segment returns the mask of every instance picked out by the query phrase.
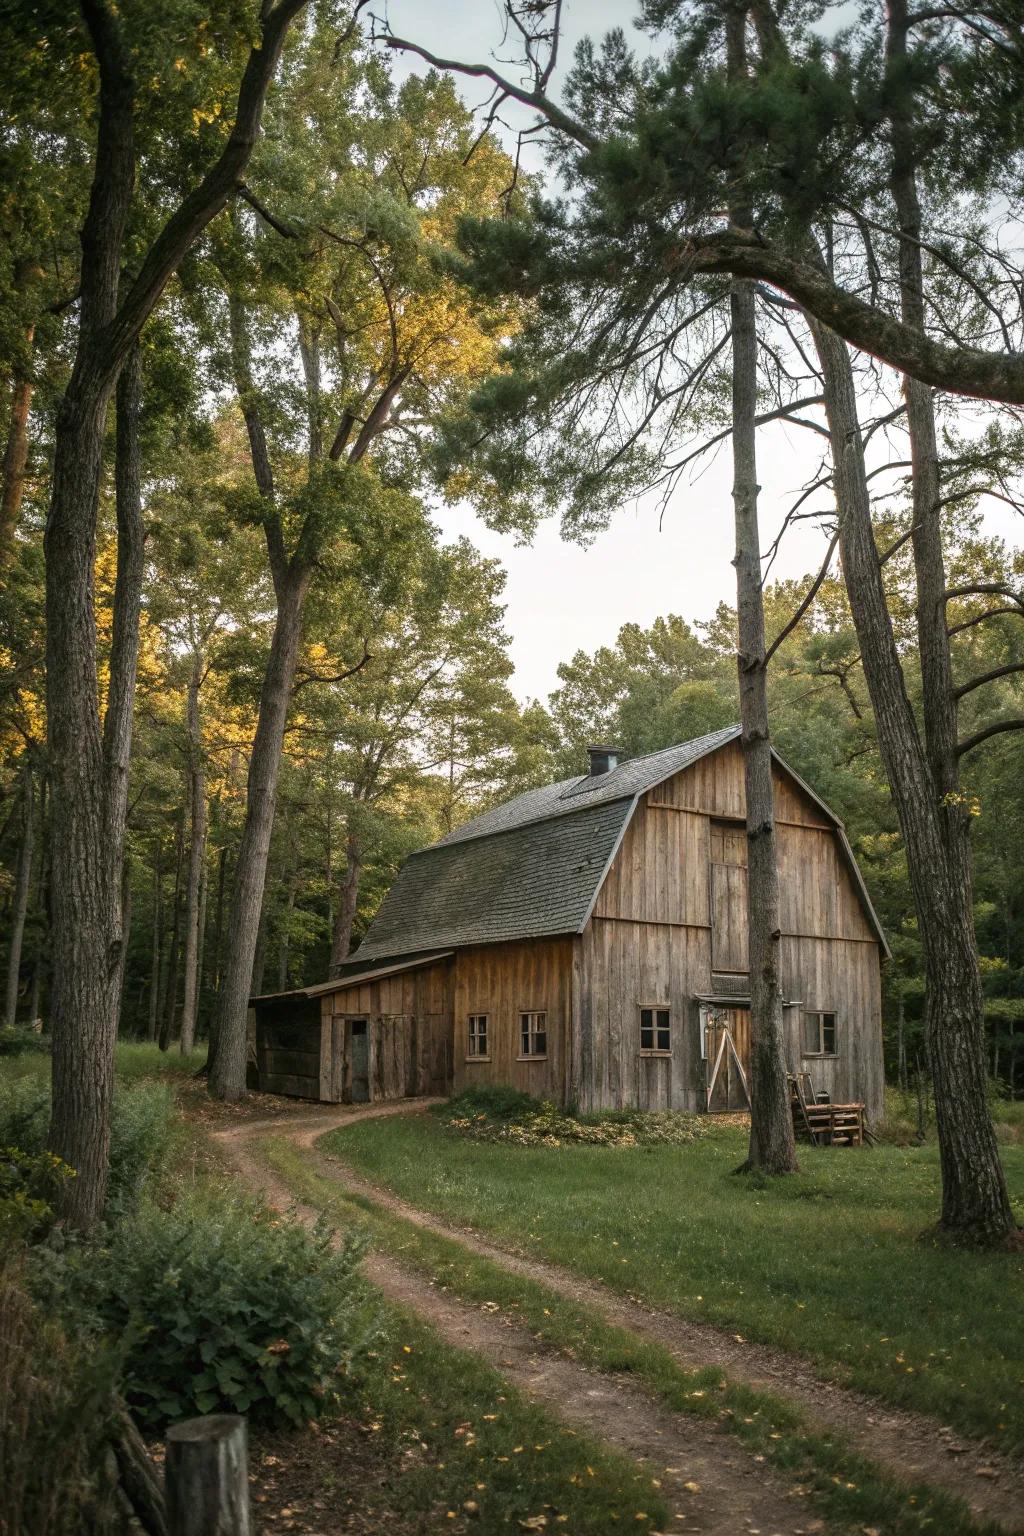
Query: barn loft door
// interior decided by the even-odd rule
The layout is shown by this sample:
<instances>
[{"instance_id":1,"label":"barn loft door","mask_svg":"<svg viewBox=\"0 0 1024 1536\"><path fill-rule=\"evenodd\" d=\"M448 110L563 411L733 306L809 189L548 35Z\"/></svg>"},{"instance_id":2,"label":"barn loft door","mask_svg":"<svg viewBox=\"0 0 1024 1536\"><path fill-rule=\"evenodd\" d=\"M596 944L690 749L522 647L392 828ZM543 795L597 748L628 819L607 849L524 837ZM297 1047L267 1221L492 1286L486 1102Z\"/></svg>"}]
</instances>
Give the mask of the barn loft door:
<instances>
[{"instance_id":1,"label":"barn loft door","mask_svg":"<svg viewBox=\"0 0 1024 1536\"><path fill-rule=\"evenodd\" d=\"M712 970L716 972L745 972L748 968L747 916L747 843L745 825L713 820L710 824L710 853Z\"/></svg>"},{"instance_id":2,"label":"barn loft door","mask_svg":"<svg viewBox=\"0 0 1024 1536\"><path fill-rule=\"evenodd\" d=\"M749 1085L750 1069L750 1018L748 1009L718 1009L708 1012L705 1024L706 1080L706 1106L709 1113L747 1110L750 1105Z\"/></svg>"}]
</instances>

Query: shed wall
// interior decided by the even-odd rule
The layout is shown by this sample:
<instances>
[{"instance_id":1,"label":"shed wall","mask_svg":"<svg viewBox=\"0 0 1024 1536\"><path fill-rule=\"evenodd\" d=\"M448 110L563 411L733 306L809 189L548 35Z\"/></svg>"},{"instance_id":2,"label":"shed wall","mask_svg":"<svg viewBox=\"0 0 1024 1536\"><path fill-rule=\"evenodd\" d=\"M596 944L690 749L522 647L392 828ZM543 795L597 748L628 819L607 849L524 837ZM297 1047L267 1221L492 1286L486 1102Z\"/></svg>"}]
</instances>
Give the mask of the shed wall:
<instances>
[{"instance_id":1,"label":"shed wall","mask_svg":"<svg viewBox=\"0 0 1024 1536\"><path fill-rule=\"evenodd\" d=\"M371 1101L448 1092L451 1078L451 961L445 961L374 980L351 984L341 990L320 995L321 1037L320 1098L327 1102L343 1102L349 1098L351 1073L347 1050L348 1022L355 1019L367 1019L369 1047L369 1085Z\"/></svg>"},{"instance_id":2,"label":"shed wall","mask_svg":"<svg viewBox=\"0 0 1024 1536\"><path fill-rule=\"evenodd\" d=\"M572 986L572 939L558 938L482 946L457 952L454 970L454 1092L479 1083L507 1084L536 1095L562 1101L565 1093L565 1052ZM547 1058L522 1059L519 1037L519 1013L526 1011L547 1014ZM488 1015L489 1060L472 1059L467 1056L469 1015Z\"/></svg>"}]
</instances>

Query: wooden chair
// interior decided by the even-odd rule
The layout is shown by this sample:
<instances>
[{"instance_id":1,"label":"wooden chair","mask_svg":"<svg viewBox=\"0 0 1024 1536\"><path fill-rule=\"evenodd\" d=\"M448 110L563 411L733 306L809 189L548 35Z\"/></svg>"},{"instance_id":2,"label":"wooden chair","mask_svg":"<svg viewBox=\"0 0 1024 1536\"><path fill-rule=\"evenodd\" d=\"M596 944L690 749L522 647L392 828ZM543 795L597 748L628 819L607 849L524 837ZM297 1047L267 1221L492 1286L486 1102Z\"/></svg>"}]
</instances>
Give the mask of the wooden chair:
<instances>
[{"instance_id":1,"label":"wooden chair","mask_svg":"<svg viewBox=\"0 0 1024 1536\"><path fill-rule=\"evenodd\" d=\"M795 1130L798 1135L802 1128L812 1145L829 1145L864 1146L866 1139L863 1103L835 1104L827 1095L815 1095L807 1072L789 1075Z\"/></svg>"}]
</instances>

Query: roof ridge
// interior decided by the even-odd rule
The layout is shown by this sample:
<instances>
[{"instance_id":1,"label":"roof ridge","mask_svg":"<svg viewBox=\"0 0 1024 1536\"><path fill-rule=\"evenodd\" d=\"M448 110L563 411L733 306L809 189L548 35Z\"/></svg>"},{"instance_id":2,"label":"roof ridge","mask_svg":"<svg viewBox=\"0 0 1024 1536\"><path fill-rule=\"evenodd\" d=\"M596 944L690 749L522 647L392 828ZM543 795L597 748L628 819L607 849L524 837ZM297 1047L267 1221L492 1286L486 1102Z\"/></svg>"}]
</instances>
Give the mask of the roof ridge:
<instances>
[{"instance_id":1,"label":"roof ridge","mask_svg":"<svg viewBox=\"0 0 1024 1536\"><path fill-rule=\"evenodd\" d=\"M446 848L453 848L462 844L486 838L493 838L534 826L541 822L595 810L597 806L593 804L566 804L559 799L557 808L524 821L513 822L457 837L450 834L434 843L415 850L407 856L406 862L411 859ZM636 798L636 792L624 789L622 793L609 796L599 804L605 806ZM518 796L503 804L511 806L522 796ZM471 820L463 825L467 827L473 825ZM544 786L550 789L557 786Z\"/></svg>"}]
</instances>

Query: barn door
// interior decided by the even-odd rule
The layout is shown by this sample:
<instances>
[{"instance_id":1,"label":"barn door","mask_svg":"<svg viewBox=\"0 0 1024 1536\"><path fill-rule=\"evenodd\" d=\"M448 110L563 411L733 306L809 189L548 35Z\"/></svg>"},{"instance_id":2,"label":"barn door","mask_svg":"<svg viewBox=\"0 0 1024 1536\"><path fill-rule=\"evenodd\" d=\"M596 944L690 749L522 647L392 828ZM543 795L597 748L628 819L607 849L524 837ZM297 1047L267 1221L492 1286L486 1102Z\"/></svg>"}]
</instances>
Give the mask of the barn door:
<instances>
[{"instance_id":1,"label":"barn door","mask_svg":"<svg viewBox=\"0 0 1024 1536\"><path fill-rule=\"evenodd\" d=\"M742 1111L749 1108L750 1044L750 1026L749 1009L724 1009L708 1010L705 1025L706 1105L708 1112Z\"/></svg>"},{"instance_id":2,"label":"barn door","mask_svg":"<svg viewBox=\"0 0 1024 1536\"><path fill-rule=\"evenodd\" d=\"M710 886L712 968L714 972L746 972L748 968L747 915L747 845L745 825L713 820L710 824Z\"/></svg>"}]
</instances>

